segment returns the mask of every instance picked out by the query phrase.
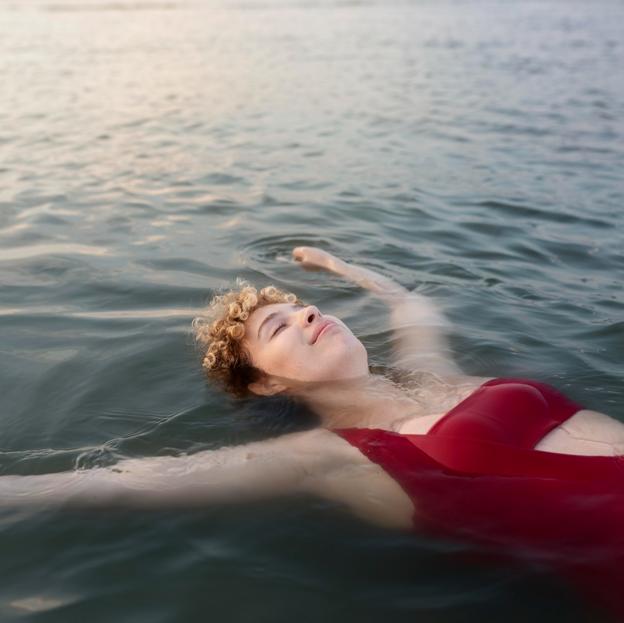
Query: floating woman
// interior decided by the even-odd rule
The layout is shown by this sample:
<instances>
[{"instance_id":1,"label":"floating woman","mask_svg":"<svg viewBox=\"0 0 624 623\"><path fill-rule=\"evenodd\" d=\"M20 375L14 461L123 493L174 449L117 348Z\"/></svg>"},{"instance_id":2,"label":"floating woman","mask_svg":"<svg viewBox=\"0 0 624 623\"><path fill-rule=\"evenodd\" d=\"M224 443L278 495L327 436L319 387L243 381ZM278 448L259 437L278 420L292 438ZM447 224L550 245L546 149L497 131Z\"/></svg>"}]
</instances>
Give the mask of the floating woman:
<instances>
[{"instance_id":1,"label":"floating woman","mask_svg":"<svg viewBox=\"0 0 624 623\"><path fill-rule=\"evenodd\" d=\"M258 291L249 285L215 298L204 316L195 319L194 327L206 374L235 395L284 395L303 403L318 415L321 425L313 429L243 445L203 451L188 456L129 459L107 468L33 476L0 477L0 494L5 504L143 508L188 507L250 500L304 492L342 503L361 518L386 527L471 542L490 552L550 567L624 621L624 424L601 413L584 408L545 383L515 378L484 378L465 375L450 356L444 333L447 323L434 302L378 274L347 263L320 249L302 246L293 250L294 259L305 267L328 270L370 290L388 304L395 338L394 366L419 373L421 381L417 393L369 370L367 350L341 320L303 303L294 295L269 286Z\"/></svg>"}]
</instances>

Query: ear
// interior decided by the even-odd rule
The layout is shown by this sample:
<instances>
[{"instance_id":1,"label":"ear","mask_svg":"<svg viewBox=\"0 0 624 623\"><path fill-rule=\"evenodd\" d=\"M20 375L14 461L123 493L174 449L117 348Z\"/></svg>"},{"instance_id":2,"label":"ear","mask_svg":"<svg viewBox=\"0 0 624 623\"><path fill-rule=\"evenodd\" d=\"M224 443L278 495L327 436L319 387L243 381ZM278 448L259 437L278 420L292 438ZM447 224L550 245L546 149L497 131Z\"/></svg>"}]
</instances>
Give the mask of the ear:
<instances>
[{"instance_id":1,"label":"ear","mask_svg":"<svg viewBox=\"0 0 624 623\"><path fill-rule=\"evenodd\" d=\"M276 382L269 379L262 379L262 380L253 382L248 385L248 389L253 393L260 396L272 396L282 392L286 389L285 385Z\"/></svg>"}]
</instances>

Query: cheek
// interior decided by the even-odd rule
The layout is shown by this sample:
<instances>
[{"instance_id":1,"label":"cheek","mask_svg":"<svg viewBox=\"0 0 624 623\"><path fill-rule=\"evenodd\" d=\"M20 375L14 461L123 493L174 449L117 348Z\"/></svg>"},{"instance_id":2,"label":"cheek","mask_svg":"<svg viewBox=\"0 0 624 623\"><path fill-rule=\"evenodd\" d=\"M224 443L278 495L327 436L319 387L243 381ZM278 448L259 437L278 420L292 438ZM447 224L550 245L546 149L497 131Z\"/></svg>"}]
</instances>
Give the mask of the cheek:
<instances>
[{"instance_id":1,"label":"cheek","mask_svg":"<svg viewBox=\"0 0 624 623\"><path fill-rule=\"evenodd\" d=\"M278 339L267 345L263 345L261 349L257 349L252 358L254 365L265 373L276 376L287 378L294 375L293 373L304 370L307 362L310 358L308 353L302 352L302 348L287 339Z\"/></svg>"},{"instance_id":2,"label":"cheek","mask_svg":"<svg viewBox=\"0 0 624 623\"><path fill-rule=\"evenodd\" d=\"M363 374L368 371L367 352L363 345L346 327L340 332L336 331L322 347L309 346L290 339L281 339L266 345L253 344L250 350L253 364L266 373L277 377L288 378L304 381L322 381Z\"/></svg>"}]
</instances>

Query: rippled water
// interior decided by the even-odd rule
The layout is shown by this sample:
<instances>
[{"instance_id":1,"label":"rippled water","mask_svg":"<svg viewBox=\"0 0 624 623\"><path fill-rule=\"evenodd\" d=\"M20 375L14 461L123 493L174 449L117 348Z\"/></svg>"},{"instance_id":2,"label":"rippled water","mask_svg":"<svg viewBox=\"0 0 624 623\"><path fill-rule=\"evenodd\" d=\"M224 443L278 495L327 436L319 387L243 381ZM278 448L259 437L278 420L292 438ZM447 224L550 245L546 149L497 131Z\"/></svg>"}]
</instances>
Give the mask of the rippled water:
<instances>
[{"instance_id":1,"label":"rippled water","mask_svg":"<svg viewBox=\"0 0 624 623\"><path fill-rule=\"evenodd\" d=\"M553 382L574 398L624 420L624 210L624 83L622 79L624 6L618 2L425 2L57 0L2 0L0 7L0 470L28 474L106 464L122 456L164 455L268 436L281 427L269 418L254 417L203 384L189 335L189 321L215 289L240 277L283 285L348 322L371 350L373 362L384 364L389 336L380 320L381 307L354 287L319 273L303 273L287 259L294 244L313 244L385 273L441 301L456 326L452 343L465 370L484 375L524 374ZM5 510L0 517L1 620L188 621L402 621L583 621L590 616L570 590L554 579L515 569L457 562L455 547L364 526L330 503L302 498L195 513L113 514L96 517L50 513L27 517Z\"/></svg>"}]
</instances>

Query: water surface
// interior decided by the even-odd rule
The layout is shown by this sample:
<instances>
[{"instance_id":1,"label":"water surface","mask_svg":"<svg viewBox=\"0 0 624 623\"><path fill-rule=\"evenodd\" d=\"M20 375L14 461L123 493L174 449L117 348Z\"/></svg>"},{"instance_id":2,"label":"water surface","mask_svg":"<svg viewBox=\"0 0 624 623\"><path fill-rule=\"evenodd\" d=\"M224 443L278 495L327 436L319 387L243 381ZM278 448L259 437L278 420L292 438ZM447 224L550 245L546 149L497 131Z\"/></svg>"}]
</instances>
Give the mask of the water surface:
<instances>
[{"instance_id":1,"label":"water surface","mask_svg":"<svg viewBox=\"0 0 624 623\"><path fill-rule=\"evenodd\" d=\"M0 7L0 464L1 473L29 474L107 464L124 456L168 455L266 437L289 424L255 416L203 384L189 333L190 320L213 292L237 278L281 285L345 320L370 348L372 364L386 364L389 343L381 306L355 287L319 273L304 273L288 261L293 245L316 244L437 298L454 323L453 346L463 369L478 376L527 375L552 382L573 398L624 420L623 177L624 154L623 5L618 2L370 2L298 1L2 0ZM3 510L0 523L1 567L0 612L3 621L189 621L209 618L219 621L436 621L598 621L565 585L536 571L458 562L457 545L397 535L363 524L327 502L305 498L194 513L112 514L99 517L48 513L33 517Z\"/></svg>"}]
</instances>

